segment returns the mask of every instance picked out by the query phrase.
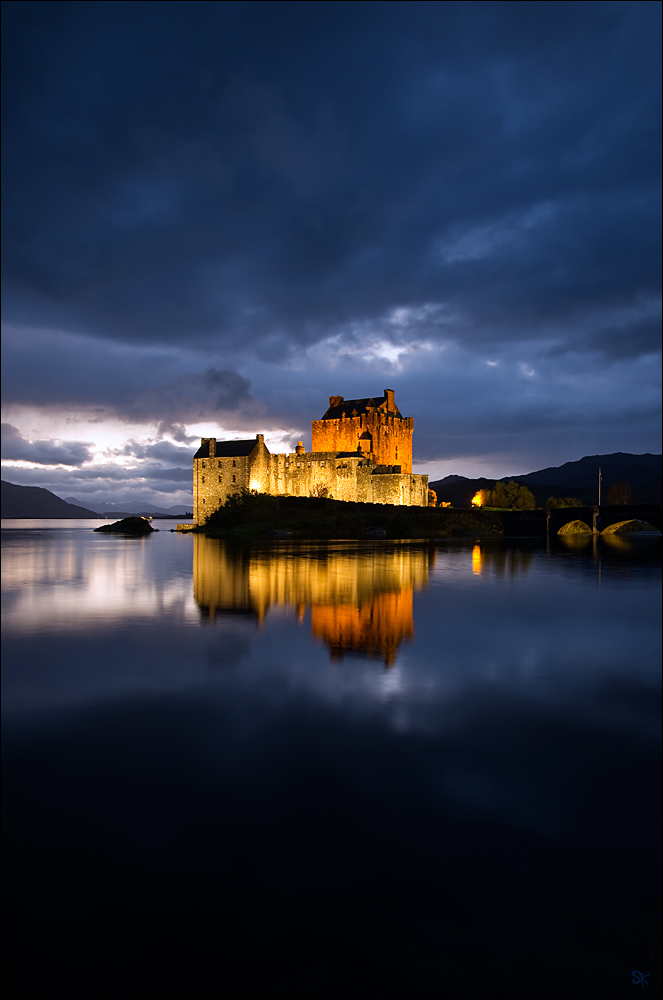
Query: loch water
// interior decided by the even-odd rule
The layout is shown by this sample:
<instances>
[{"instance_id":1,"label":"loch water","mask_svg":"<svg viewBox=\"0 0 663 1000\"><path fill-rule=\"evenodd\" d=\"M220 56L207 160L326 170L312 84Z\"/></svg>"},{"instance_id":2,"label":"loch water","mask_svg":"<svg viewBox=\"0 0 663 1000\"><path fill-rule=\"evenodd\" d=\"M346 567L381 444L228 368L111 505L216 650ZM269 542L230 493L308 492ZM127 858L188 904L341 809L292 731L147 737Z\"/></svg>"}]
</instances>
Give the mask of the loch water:
<instances>
[{"instance_id":1,"label":"loch water","mask_svg":"<svg viewBox=\"0 0 663 1000\"><path fill-rule=\"evenodd\" d=\"M162 530L144 539L94 534L95 521L3 521L5 951L12 996L85 998L364 997L658 997L660 741L660 535L526 539L231 542Z\"/></svg>"}]
</instances>

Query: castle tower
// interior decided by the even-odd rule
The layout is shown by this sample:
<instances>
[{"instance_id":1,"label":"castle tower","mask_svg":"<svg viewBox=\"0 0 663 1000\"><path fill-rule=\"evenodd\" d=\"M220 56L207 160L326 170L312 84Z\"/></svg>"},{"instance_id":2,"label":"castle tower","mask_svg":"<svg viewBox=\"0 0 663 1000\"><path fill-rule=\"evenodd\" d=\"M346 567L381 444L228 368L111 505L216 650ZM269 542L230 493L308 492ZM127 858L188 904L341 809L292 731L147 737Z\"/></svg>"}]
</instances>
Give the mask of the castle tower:
<instances>
[{"instance_id":1,"label":"castle tower","mask_svg":"<svg viewBox=\"0 0 663 1000\"><path fill-rule=\"evenodd\" d=\"M394 390L385 389L382 397L345 400L342 396L330 396L328 409L322 419L312 422L312 452L361 452L380 466L400 466L402 473L412 474L412 448L413 418L402 416L394 400Z\"/></svg>"}]
</instances>

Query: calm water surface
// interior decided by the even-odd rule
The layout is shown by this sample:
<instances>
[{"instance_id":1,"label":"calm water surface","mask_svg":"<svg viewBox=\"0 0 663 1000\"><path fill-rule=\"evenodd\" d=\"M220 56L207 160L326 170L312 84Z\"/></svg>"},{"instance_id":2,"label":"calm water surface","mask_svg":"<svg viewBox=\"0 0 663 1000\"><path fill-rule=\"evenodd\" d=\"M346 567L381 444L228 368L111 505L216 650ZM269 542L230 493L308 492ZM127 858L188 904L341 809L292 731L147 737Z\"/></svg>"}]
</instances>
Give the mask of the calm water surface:
<instances>
[{"instance_id":1,"label":"calm water surface","mask_svg":"<svg viewBox=\"0 0 663 1000\"><path fill-rule=\"evenodd\" d=\"M660 642L660 536L565 539L548 550L537 541L317 542L238 544L161 531L143 540L95 535L95 521L3 521L5 884L9 958L20 997L621 997L641 994L631 970L649 973L647 997L661 995L657 968Z\"/></svg>"}]
</instances>

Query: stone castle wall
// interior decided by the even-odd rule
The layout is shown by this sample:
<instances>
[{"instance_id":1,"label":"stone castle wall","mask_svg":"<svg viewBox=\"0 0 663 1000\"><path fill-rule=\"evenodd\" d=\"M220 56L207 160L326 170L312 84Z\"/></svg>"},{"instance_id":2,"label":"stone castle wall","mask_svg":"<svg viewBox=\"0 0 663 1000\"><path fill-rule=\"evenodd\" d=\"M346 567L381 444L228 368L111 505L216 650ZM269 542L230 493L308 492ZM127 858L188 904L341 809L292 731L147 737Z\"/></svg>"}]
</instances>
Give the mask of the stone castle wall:
<instances>
[{"instance_id":1,"label":"stone castle wall","mask_svg":"<svg viewBox=\"0 0 663 1000\"><path fill-rule=\"evenodd\" d=\"M273 495L298 496L325 495L338 500L396 505L428 506L428 477L412 474L412 445L413 419L402 417L395 403L393 390L385 390L384 398L345 401L339 396L330 396L330 408L324 419L312 422L312 452L305 452L301 442L294 453L272 455L265 445L263 435L256 435L255 441L219 442L213 438L202 439L200 449L193 461L194 522L200 524L230 496L244 489L255 490Z\"/></svg>"},{"instance_id":2,"label":"stone castle wall","mask_svg":"<svg viewBox=\"0 0 663 1000\"><path fill-rule=\"evenodd\" d=\"M412 445L413 419L376 412L333 420L325 419L312 422L312 451L355 451L358 446L368 454L370 453L378 465L400 465L404 473L412 473Z\"/></svg>"},{"instance_id":3,"label":"stone castle wall","mask_svg":"<svg viewBox=\"0 0 663 1000\"><path fill-rule=\"evenodd\" d=\"M202 439L209 443L209 458L193 459L193 489L194 501L193 508L194 522L199 525L232 494L249 487L251 471L251 456L241 456L217 458L215 454L216 439Z\"/></svg>"},{"instance_id":4,"label":"stone castle wall","mask_svg":"<svg viewBox=\"0 0 663 1000\"><path fill-rule=\"evenodd\" d=\"M296 496L322 495L325 489L330 498L346 501L386 504L426 506L428 502L428 476L400 473L397 466L378 467L373 461L355 456L339 457L333 452L317 452L271 455L260 437L250 455L231 458L218 458L215 453L216 439L208 439L210 452L207 458L194 459L194 522L199 525L231 495L244 489L253 489L273 495Z\"/></svg>"}]
</instances>

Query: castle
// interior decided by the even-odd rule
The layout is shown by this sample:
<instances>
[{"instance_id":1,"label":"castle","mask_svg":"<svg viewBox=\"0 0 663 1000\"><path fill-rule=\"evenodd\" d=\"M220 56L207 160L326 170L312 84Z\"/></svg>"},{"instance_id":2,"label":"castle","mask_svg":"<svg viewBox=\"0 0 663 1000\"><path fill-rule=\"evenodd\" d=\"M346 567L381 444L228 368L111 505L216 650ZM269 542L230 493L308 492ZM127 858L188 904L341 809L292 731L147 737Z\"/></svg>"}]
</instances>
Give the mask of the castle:
<instances>
[{"instance_id":1,"label":"castle","mask_svg":"<svg viewBox=\"0 0 663 1000\"><path fill-rule=\"evenodd\" d=\"M413 418L402 416L394 400L394 390L385 389L383 397L346 400L341 396L329 396L329 408L322 418L312 422L312 452L307 452L299 441L293 454L272 454L266 447L262 433L249 440L221 441L214 438L203 438L193 461L194 523L200 525L231 495L245 489L276 495L299 496L327 496L336 500L402 505L428 506L428 476L412 474L412 450Z\"/></svg>"}]
</instances>

